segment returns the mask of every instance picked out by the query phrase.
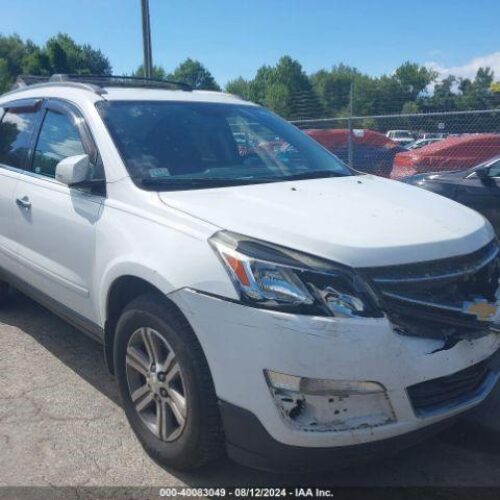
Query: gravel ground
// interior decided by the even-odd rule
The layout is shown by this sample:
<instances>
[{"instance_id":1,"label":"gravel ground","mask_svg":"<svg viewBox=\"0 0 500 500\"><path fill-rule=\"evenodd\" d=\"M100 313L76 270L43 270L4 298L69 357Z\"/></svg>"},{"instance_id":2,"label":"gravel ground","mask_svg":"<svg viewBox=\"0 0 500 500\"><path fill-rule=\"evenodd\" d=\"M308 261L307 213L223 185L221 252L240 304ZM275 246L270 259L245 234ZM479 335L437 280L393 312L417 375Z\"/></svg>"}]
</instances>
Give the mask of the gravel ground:
<instances>
[{"instance_id":1,"label":"gravel ground","mask_svg":"<svg viewBox=\"0 0 500 500\"><path fill-rule=\"evenodd\" d=\"M348 486L477 486L500 487L500 434L494 427L500 416L500 392L479 412L436 437L396 457L360 467L307 479L270 474L243 468L225 459L196 473L182 474L158 466L146 455L130 430L120 406L119 396L113 378L107 373L102 354L102 347L20 294L15 294L8 305L0 311L0 486L65 486L73 488L87 486L118 486L135 487L262 485L313 483L337 487ZM53 498L69 498L67 490L54 490ZM0 497L11 497L14 490L2 488ZM487 425L481 425L481 415L487 415Z\"/></svg>"}]
</instances>

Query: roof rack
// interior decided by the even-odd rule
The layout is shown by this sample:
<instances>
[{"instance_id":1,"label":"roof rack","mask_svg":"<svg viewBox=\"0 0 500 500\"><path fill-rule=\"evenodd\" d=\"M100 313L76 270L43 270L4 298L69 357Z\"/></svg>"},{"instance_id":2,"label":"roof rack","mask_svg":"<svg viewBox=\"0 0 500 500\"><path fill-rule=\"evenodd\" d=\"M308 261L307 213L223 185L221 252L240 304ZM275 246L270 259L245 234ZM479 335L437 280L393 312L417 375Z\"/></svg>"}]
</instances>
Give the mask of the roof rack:
<instances>
[{"instance_id":1,"label":"roof rack","mask_svg":"<svg viewBox=\"0 0 500 500\"><path fill-rule=\"evenodd\" d=\"M20 75L17 79L12 89L12 93L30 86L42 87L58 85L84 88L99 94L105 93L104 87L123 87L169 89L175 89L187 91L193 90L191 86L187 83L169 80L143 78L139 77L107 75L89 75L67 74L55 74L51 76Z\"/></svg>"}]
</instances>

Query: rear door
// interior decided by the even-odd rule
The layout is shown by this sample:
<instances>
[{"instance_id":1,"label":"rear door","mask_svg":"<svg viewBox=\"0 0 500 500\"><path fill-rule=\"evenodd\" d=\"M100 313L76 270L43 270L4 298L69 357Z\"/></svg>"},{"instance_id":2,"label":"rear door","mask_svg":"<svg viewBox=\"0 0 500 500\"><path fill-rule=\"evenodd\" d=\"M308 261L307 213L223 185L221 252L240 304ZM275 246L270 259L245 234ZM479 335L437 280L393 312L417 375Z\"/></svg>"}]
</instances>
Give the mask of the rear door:
<instances>
[{"instance_id":1,"label":"rear door","mask_svg":"<svg viewBox=\"0 0 500 500\"><path fill-rule=\"evenodd\" d=\"M55 100L49 100L44 102L41 126L28 164L16 187L15 195L17 206L14 214L15 238L19 245L18 256L21 278L40 294L39 300L56 309L60 307L60 313L69 316L84 327L93 325L83 323L87 320L95 324L97 317L96 309L91 291L95 262L96 228L102 208L103 194L76 187L68 187L55 179L56 164L63 158L88 153L97 176L103 175L98 154L82 115L71 105Z\"/></svg>"},{"instance_id":2,"label":"rear door","mask_svg":"<svg viewBox=\"0 0 500 500\"><path fill-rule=\"evenodd\" d=\"M21 172L23 172L41 115L40 107L42 100L24 99L5 104L0 109L0 237L0 273L17 275L17 254L18 246L14 232L15 199L14 194Z\"/></svg>"},{"instance_id":3,"label":"rear door","mask_svg":"<svg viewBox=\"0 0 500 500\"><path fill-rule=\"evenodd\" d=\"M500 234L500 159L496 162L489 165L486 169L488 177L485 181L475 175L464 179L458 187L457 192L456 200L476 210L484 215L494 226L497 234Z\"/></svg>"}]
</instances>

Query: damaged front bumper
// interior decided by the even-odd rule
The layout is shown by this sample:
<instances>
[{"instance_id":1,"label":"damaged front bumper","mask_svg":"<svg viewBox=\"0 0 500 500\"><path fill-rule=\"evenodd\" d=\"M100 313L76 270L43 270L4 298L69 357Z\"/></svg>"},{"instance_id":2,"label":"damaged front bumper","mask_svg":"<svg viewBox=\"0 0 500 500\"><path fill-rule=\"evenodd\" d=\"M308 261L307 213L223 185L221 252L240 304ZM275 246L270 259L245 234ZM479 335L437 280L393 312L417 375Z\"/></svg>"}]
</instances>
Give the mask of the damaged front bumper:
<instances>
[{"instance_id":1,"label":"damaged front bumper","mask_svg":"<svg viewBox=\"0 0 500 500\"><path fill-rule=\"evenodd\" d=\"M358 270L372 285L380 297L383 309L401 334L422 337L444 339L448 348L462 339L472 339L487 335L492 332L500 334L500 247L497 240L492 240L489 244L468 255L434 261L386 267L370 268Z\"/></svg>"},{"instance_id":2,"label":"damaged front bumper","mask_svg":"<svg viewBox=\"0 0 500 500\"><path fill-rule=\"evenodd\" d=\"M463 340L447 350L440 350L444 341L437 339L397 335L389 319L312 317L252 308L184 288L170 295L191 324L204 350L212 375L217 395L223 407L239 410L231 413L251 415L269 438L279 448L341 449L381 442L432 427L476 405L486 397L498 377L497 367L489 364L493 355L500 347L500 336L494 333L475 339ZM241 433L225 430L231 455L242 461L242 455L258 453L255 449L245 450L248 434L242 422ZM449 384L464 387L450 399L446 388L447 377L458 374L456 379L448 379ZM420 399L427 403L430 399L434 404L429 412L421 411L414 404ZM289 387L280 386L274 373L292 376ZM466 371L482 363L489 363L484 373L472 374ZM293 377L311 381L293 386ZM302 409L294 410L297 399L302 399ZM224 422L235 420L222 412ZM289 407L279 399L284 396Z\"/></svg>"}]
</instances>

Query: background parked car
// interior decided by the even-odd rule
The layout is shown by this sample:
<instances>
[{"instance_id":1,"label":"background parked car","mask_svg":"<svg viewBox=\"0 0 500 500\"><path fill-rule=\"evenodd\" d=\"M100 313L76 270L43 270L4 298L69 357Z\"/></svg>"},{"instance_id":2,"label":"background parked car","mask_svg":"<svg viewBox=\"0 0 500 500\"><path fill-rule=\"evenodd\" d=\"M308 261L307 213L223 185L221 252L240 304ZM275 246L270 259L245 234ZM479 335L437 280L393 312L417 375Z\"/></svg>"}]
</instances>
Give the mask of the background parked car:
<instances>
[{"instance_id":1,"label":"background parked car","mask_svg":"<svg viewBox=\"0 0 500 500\"><path fill-rule=\"evenodd\" d=\"M404 182L429 190L455 200L478 211L488 218L495 228L496 232L500 237L500 157L493 159L465 171L428 174L411 176L403 179Z\"/></svg>"},{"instance_id":2,"label":"background parked car","mask_svg":"<svg viewBox=\"0 0 500 500\"><path fill-rule=\"evenodd\" d=\"M410 143L406 146L405 147L406 150L412 150L419 149L430 144L443 140L440 138L422 138Z\"/></svg>"},{"instance_id":3,"label":"background parked car","mask_svg":"<svg viewBox=\"0 0 500 500\"><path fill-rule=\"evenodd\" d=\"M434 132L423 132L417 137L420 139L442 139L447 138L449 134L448 133Z\"/></svg>"},{"instance_id":4,"label":"background parked car","mask_svg":"<svg viewBox=\"0 0 500 500\"><path fill-rule=\"evenodd\" d=\"M360 171L386 177L389 177L392 167L394 156L405 149L401 146L381 133L367 129L354 129L352 138L353 144L353 168ZM349 131L346 129L311 129L304 132L310 136L346 163L348 163L349 149Z\"/></svg>"},{"instance_id":5,"label":"background parked car","mask_svg":"<svg viewBox=\"0 0 500 500\"><path fill-rule=\"evenodd\" d=\"M456 137L450 137L416 150L402 152L395 155L393 168L391 174L391 178L398 179L415 174L432 172L465 170L494 157L500 155L500 134L472 134Z\"/></svg>"},{"instance_id":6,"label":"background parked car","mask_svg":"<svg viewBox=\"0 0 500 500\"><path fill-rule=\"evenodd\" d=\"M403 146L412 142L416 139L409 130L390 130L386 132L386 136L395 142Z\"/></svg>"}]
</instances>

